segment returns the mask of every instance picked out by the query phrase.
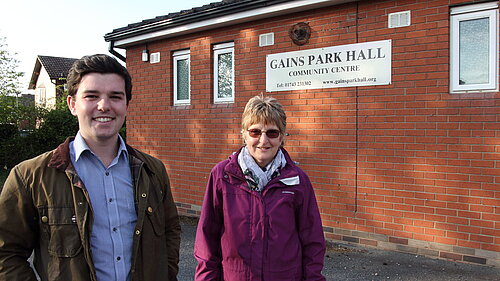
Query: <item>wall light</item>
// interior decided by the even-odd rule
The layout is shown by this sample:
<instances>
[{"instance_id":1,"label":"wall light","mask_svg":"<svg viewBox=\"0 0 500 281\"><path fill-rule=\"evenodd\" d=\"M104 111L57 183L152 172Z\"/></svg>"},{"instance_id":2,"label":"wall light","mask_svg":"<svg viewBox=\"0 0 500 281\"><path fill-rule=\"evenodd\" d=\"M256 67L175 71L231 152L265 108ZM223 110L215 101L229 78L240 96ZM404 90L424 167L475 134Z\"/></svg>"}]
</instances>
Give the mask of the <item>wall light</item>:
<instances>
[{"instance_id":1,"label":"wall light","mask_svg":"<svg viewBox=\"0 0 500 281\"><path fill-rule=\"evenodd\" d=\"M149 53L148 49L144 49L142 52L142 60L143 62L147 62L149 59Z\"/></svg>"}]
</instances>

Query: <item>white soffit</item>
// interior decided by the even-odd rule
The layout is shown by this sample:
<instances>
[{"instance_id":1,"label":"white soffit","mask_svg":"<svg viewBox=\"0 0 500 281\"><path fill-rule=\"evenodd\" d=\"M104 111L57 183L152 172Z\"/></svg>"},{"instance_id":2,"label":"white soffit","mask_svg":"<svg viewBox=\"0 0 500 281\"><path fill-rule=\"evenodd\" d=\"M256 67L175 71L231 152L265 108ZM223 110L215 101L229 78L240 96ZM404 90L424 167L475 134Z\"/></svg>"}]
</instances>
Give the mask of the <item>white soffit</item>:
<instances>
[{"instance_id":1,"label":"white soffit","mask_svg":"<svg viewBox=\"0 0 500 281\"><path fill-rule=\"evenodd\" d=\"M124 39L113 40L111 37L110 41L115 41L114 47L121 48L143 42L187 34L214 28L236 24L264 18L317 8L359 1L357 0L301 0L299 1L292 1L278 4L266 7L262 7L239 13L225 15L220 17L204 20L170 28L168 26L170 19L142 26L138 28L119 35L121 37L128 33L132 34L141 30L148 31L146 30L153 27L157 28L163 25L167 25L166 29L156 31L129 37Z\"/></svg>"}]
</instances>

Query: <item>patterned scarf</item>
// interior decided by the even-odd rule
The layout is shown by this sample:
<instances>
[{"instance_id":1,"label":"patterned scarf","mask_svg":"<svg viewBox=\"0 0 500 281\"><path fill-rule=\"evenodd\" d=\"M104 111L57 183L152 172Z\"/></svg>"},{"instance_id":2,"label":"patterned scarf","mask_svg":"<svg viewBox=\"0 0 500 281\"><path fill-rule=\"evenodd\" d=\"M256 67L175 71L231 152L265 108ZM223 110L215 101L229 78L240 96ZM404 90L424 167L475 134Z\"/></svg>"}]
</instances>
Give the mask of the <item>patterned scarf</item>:
<instances>
[{"instance_id":1,"label":"patterned scarf","mask_svg":"<svg viewBox=\"0 0 500 281\"><path fill-rule=\"evenodd\" d=\"M279 169L283 168L286 164L286 160L280 148L273 160L264 168L259 167L258 165L250 154L246 145L241 151L241 152L238 156L238 163L242 170L244 174L250 189L258 192L262 192L262 191L272 178L276 177L279 173Z\"/></svg>"}]
</instances>

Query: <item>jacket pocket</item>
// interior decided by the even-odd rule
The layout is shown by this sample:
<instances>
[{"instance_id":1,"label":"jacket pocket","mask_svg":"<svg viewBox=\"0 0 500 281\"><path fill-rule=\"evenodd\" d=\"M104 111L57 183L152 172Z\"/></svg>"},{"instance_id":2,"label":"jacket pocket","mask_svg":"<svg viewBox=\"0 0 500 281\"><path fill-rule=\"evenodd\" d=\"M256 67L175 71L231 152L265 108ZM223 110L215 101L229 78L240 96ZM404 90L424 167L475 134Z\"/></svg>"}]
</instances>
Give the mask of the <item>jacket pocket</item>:
<instances>
[{"instance_id":1,"label":"jacket pocket","mask_svg":"<svg viewBox=\"0 0 500 281\"><path fill-rule=\"evenodd\" d=\"M73 207L41 207L39 208L41 231L42 239L46 240L48 252L50 255L60 257L75 257L82 250L82 246L79 232Z\"/></svg>"},{"instance_id":2,"label":"jacket pocket","mask_svg":"<svg viewBox=\"0 0 500 281\"><path fill-rule=\"evenodd\" d=\"M153 229L155 234L158 236L163 236L165 233L165 212L163 208L163 204L160 203L162 202L154 202L154 204L152 204L148 207L147 208L146 213L150 223L151 223Z\"/></svg>"},{"instance_id":3,"label":"jacket pocket","mask_svg":"<svg viewBox=\"0 0 500 281\"><path fill-rule=\"evenodd\" d=\"M248 267L243 260L244 259L238 258L226 258L226 259L222 261L222 266L224 270L224 271L239 272L243 272L248 271ZM234 279L233 279L231 280L236 280Z\"/></svg>"},{"instance_id":4,"label":"jacket pocket","mask_svg":"<svg viewBox=\"0 0 500 281\"><path fill-rule=\"evenodd\" d=\"M163 236L165 233L165 221L157 214L149 214L148 212L148 217L150 221L155 234L158 236Z\"/></svg>"}]
</instances>

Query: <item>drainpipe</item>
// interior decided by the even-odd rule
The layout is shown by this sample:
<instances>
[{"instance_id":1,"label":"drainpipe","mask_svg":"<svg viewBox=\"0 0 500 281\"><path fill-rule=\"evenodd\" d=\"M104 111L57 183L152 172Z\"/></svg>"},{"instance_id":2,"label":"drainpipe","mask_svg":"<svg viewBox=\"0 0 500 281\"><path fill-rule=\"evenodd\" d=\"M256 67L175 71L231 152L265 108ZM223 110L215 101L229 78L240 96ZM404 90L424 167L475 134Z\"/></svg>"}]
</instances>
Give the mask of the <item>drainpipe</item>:
<instances>
[{"instance_id":1,"label":"drainpipe","mask_svg":"<svg viewBox=\"0 0 500 281\"><path fill-rule=\"evenodd\" d=\"M126 61L126 57L125 57L119 53L114 49L114 41L110 41L109 49L108 49L111 54L112 54L121 60L125 63Z\"/></svg>"}]
</instances>

